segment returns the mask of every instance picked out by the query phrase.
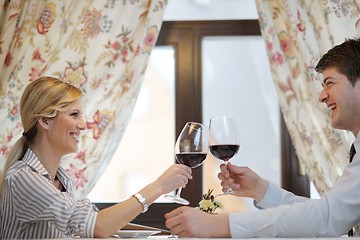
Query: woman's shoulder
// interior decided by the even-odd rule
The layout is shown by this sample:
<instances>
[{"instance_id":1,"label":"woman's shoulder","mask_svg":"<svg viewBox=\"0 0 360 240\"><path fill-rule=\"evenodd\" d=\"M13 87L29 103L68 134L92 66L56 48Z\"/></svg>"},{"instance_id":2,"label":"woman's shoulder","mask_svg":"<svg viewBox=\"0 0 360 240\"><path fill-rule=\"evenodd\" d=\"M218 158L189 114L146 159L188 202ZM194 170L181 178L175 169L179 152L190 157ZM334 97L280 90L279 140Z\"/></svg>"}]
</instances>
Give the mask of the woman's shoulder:
<instances>
[{"instance_id":1,"label":"woman's shoulder","mask_svg":"<svg viewBox=\"0 0 360 240\"><path fill-rule=\"evenodd\" d=\"M7 173L6 179L7 178L11 178L22 172L27 170L27 165L23 162L19 160L15 162L9 169Z\"/></svg>"},{"instance_id":2,"label":"woman's shoulder","mask_svg":"<svg viewBox=\"0 0 360 240\"><path fill-rule=\"evenodd\" d=\"M19 182L26 181L31 177L32 178L33 178L40 174L36 171L30 166L24 162L20 160L18 161L16 161L9 169L6 174L5 178L5 182L12 185L13 184L18 184Z\"/></svg>"}]
</instances>

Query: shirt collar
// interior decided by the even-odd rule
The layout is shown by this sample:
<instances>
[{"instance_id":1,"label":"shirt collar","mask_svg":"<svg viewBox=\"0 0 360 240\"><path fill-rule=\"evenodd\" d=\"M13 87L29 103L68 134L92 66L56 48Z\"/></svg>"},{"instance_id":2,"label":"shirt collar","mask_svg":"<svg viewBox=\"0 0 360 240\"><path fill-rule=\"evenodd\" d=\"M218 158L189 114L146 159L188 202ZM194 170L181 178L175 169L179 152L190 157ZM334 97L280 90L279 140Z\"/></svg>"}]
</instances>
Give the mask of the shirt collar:
<instances>
[{"instance_id":1,"label":"shirt collar","mask_svg":"<svg viewBox=\"0 0 360 240\"><path fill-rule=\"evenodd\" d=\"M41 175L42 175L50 179L50 175L49 174L36 155L30 148L28 148L22 160L23 162Z\"/></svg>"},{"instance_id":2,"label":"shirt collar","mask_svg":"<svg viewBox=\"0 0 360 240\"><path fill-rule=\"evenodd\" d=\"M356 139L359 139L360 137L360 130L357 134Z\"/></svg>"},{"instance_id":3,"label":"shirt collar","mask_svg":"<svg viewBox=\"0 0 360 240\"><path fill-rule=\"evenodd\" d=\"M354 142L354 146L357 153L360 151L360 131L359 131Z\"/></svg>"},{"instance_id":4,"label":"shirt collar","mask_svg":"<svg viewBox=\"0 0 360 240\"><path fill-rule=\"evenodd\" d=\"M23 164L24 163L37 172L41 175L45 177L49 180L51 181L50 175L49 174L36 155L30 148L28 148L22 160ZM67 190L69 191L67 192L72 192L72 190L69 190L73 188L72 183L70 180L70 177L66 171L63 167L59 166L57 171L56 176Z\"/></svg>"}]
</instances>

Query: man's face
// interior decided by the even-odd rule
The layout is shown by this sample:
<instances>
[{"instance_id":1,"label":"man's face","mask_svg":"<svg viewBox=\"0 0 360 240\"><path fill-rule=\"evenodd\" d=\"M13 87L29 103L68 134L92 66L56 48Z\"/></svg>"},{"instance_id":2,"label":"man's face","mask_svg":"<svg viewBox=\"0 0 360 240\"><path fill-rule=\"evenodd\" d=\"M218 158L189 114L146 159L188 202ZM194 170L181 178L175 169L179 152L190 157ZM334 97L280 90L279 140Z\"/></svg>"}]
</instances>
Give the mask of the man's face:
<instances>
[{"instance_id":1,"label":"man's face","mask_svg":"<svg viewBox=\"0 0 360 240\"><path fill-rule=\"evenodd\" d=\"M319 101L325 103L329 109L331 114L331 126L334 128L348 130L352 132L356 136L360 129L360 84L358 80L354 87L344 74L342 74L335 68L327 68L323 73L323 86L324 88L320 94Z\"/></svg>"}]
</instances>

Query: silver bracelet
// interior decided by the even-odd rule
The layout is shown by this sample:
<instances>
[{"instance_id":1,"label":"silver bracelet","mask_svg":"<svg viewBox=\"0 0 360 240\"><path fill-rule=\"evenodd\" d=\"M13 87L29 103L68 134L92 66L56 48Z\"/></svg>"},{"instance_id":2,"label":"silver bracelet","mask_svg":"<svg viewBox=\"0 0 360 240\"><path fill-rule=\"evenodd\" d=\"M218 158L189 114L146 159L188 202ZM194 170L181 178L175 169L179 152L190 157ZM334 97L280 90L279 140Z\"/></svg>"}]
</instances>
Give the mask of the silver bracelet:
<instances>
[{"instance_id":1,"label":"silver bracelet","mask_svg":"<svg viewBox=\"0 0 360 240\"><path fill-rule=\"evenodd\" d=\"M142 204L143 209L142 213L145 213L148 209L148 205L145 198L139 193L133 195L138 201L138 202Z\"/></svg>"}]
</instances>

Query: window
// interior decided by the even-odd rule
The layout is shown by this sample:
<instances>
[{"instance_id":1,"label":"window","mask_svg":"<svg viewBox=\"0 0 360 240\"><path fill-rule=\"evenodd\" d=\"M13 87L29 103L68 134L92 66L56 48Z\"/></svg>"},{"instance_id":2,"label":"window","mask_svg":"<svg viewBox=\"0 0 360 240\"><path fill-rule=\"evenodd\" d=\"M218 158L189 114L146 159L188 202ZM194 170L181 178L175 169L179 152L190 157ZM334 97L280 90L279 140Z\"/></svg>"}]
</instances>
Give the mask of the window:
<instances>
[{"instance_id":1,"label":"window","mask_svg":"<svg viewBox=\"0 0 360 240\"><path fill-rule=\"evenodd\" d=\"M174 51L174 111L173 132L169 132L167 138L171 143L167 150L173 159L173 147L176 137L180 132L184 124L188 121L196 121L208 124L208 117L214 113L208 112L210 105L203 104L204 98L208 97L209 90L203 92L206 82L211 70L207 69L209 65L203 62L207 49L213 50L217 48L215 39L227 42L239 37L243 44L250 44L245 41L254 37L254 41L260 43L260 30L257 20L228 20L224 21L204 21L164 22L156 46L166 46ZM309 189L309 185L305 176L299 176L296 156L284 124L280 117L275 115L280 114L277 110L269 115L263 124L272 126L269 130L274 131L275 136L280 134L281 148L275 151L281 151L281 158L282 186L298 194L307 196ZM205 182L205 188L212 187L216 183L209 183L203 173L214 170L207 170L208 162L216 163L216 159L209 162L207 158L204 165L193 170L193 178L182 192L182 196L190 201L190 206L196 206L206 189L202 187ZM148 212L139 215L133 222L155 227L164 228L164 214L180 205L164 202L157 202L150 207ZM242 146L238 155L240 164L245 153L246 146ZM253 137L253 141L260 137L257 131L250 138L249 135L244 136L247 140ZM257 65L256 73L260 79L263 66ZM259 86L255 90L257 95L260 91L264 91L266 97L267 86L263 89ZM97 203L99 208L104 208L114 203ZM278 171L280 163L274 163L273 168ZM266 54L261 55L262 61L267 62ZM217 77L216 81L232 80ZM133 193L141 186L131 187ZM217 171L209 174L216 177ZM239 125L244 126L249 123L239 123ZM244 121L241 115L237 120ZM266 100L261 104L269 104ZM249 152L250 156L257 152ZM216 38L222 36L230 38ZM111 181L124 181L115 179ZM130 173L137 170L131 169ZM275 124L279 119L279 125ZM259 106L253 108L258 110ZM256 162L249 162L250 165ZM276 129L280 132L275 133ZM265 106L261 106L263 110ZM151 165L158 166L152 163Z\"/></svg>"}]
</instances>

